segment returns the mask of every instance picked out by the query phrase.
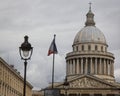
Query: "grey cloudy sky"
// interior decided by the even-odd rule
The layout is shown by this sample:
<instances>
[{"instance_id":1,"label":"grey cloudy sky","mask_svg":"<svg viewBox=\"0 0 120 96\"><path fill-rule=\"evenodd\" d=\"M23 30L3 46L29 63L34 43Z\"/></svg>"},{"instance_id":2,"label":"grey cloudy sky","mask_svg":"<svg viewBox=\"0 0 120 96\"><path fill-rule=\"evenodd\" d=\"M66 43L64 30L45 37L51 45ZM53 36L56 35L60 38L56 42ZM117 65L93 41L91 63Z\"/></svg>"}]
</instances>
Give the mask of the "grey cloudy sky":
<instances>
[{"instance_id":1,"label":"grey cloudy sky","mask_svg":"<svg viewBox=\"0 0 120 96\"><path fill-rule=\"evenodd\" d=\"M23 62L20 58L18 49L21 44L23 41L25 35L29 35L29 41L32 45L34 47L34 51L31 59L28 63L27 70L27 79L34 87L34 89L38 89L46 87L51 81L52 56L47 57L47 53L54 34L56 34L56 42L59 53L59 54L56 55L55 64L55 80L56 82L63 81L65 74L65 57L66 53L72 51L72 47L73 41L75 36L79 30L84 27L84 24L86 20L86 14L88 11L89 5L87 4L91 1L89 0L0 0L0 55L4 60L10 64L14 64L17 69L21 72L21 75L23 75L24 65L23 67ZM120 57L120 45L119 41L120 31L120 0L91 0L92 4L92 10L95 15L95 19L96 25L104 34L106 38L107 42L109 46L109 50L114 53L116 58L115 63L115 76L117 81L120 81L120 65L118 61Z\"/></svg>"}]
</instances>

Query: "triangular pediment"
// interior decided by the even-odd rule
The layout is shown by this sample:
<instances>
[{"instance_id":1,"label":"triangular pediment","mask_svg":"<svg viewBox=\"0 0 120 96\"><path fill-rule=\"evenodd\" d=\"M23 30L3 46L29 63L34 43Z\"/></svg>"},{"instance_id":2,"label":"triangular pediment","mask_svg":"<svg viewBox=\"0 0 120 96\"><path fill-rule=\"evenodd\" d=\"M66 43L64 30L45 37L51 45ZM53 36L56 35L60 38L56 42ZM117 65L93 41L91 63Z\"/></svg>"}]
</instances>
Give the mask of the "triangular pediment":
<instances>
[{"instance_id":1,"label":"triangular pediment","mask_svg":"<svg viewBox=\"0 0 120 96\"><path fill-rule=\"evenodd\" d=\"M75 79L75 80L70 81L70 86L69 84L70 88L111 88L115 86L112 86L112 85L100 80L93 77L87 76L83 76L83 77Z\"/></svg>"},{"instance_id":2,"label":"triangular pediment","mask_svg":"<svg viewBox=\"0 0 120 96\"><path fill-rule=\"evenodd\" d=\"M76 78L73 79L68 81L69 83L69 88L105 88L103 89L108 88L117 88L117 86L113 84L100 79L101 78L99 78L92 76L84 75L86 76L83 76ZM59 88L62 88L63 86L64 85L60 85Z\"/></svg>"}]
</instances>

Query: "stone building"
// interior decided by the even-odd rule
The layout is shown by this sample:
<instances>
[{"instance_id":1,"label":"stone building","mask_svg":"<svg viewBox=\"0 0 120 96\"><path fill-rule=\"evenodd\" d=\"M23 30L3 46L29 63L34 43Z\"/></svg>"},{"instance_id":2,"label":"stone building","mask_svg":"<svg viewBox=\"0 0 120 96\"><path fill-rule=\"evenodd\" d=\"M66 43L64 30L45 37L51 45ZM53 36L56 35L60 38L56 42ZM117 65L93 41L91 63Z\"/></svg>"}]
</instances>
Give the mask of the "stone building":
<instances>
[{"instance_id":1,"label":"stone building","mask_svg":"<svg viewBox=\"0 0 120 96\"><path fill-rule=\"evenodd\" d=\"M20 74L16 69L15 70L13 65L8 65L1 57L0 59L0 96L23 96L23 83L24 85L23 81L24 82L23 78ZM32 96L32 88L33 88L31 84L28 82L27 81L26 88L26 96Z\"/></svg>"},{"instance_id":2,"label":"stone building","mask_svg":"<svg viewBox=\"0 0 120 96\"><path fill-rule=\"evenodd\" d=\"M33 90L32 92L32 96L44 96L44 92L41 90L37 91L39 90Z\"/></svg>"},{"instance_id":3,"label":"stone building","mask_svg":"<svg viewBox=\"0 0 120 96\"><path fill-rule=\"evenodd\" d=\"M72 48L73 48L72 52L67 53L66 56L66 76L69 83L69 85L67 91L67 96L120 96L120 83L119 83L115 81L114 72L114 59L115 59L113 54L107 51L108 45L106 41L106 39L104 35L95 25L94 19L94 15L92 11L91 10L91 4L88 12L86 15L86 20L84 28L81 29L76 35L73 42ZM63 84L65 82L62 82L58 84L54 87L60 89L61 95L62 96L66 95L65 94L65 90Z\"/></svg>"}]
</instances>

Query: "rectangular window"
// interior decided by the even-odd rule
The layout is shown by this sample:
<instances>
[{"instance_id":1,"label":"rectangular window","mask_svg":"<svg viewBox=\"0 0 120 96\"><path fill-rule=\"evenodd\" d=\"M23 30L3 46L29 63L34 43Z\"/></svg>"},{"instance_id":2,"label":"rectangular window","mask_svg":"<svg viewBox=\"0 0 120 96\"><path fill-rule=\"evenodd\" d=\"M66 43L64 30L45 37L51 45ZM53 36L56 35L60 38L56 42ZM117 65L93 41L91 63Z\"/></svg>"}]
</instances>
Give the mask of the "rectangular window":
<instances>
[{"instance_id":1,"label":"rectangular window","mask_svg":"<svg viewBox=\"0 0 120 96\"><path fill-rule=\"evenodd\" d=\"M90 51L91 50L91 46L89 44L88 46L88 50Z\"/></svg>"},{"instance_id":2,"label":"rectangular window","mask_svg":"<svg viewBox=\"0 0 120 96\"><path fill-rule=\"evenodd\" d=\"M84 51L84 45L82 45L82 51Z\"/></svg>"},{"instance_id":3,"label":"rectangular window","mask_svg":"<svg viewBox=\"0 0 120 96\"><path fill-rule=\"evenodd\" d=\"M98 48L97 45L95 45L95 49L97 52Z\"/></svg>"}]
</instances>

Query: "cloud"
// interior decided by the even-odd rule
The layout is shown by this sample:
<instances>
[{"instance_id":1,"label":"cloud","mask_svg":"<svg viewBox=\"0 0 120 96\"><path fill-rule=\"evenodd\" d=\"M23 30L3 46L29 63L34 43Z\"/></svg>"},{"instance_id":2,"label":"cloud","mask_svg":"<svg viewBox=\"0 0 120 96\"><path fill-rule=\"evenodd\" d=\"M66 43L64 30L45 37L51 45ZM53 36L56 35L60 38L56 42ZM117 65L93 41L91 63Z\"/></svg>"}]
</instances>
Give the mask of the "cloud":
<instances>
[{"instance_id":1,"label":"cloud","mask_svg":"<svg viewBox=\"0 0 120 96\"><path fill-rule=\"evenodd\" d=\"M0 3L0 45L0 56L6 60L9 64L14 64L16 68L20 71L22 76L23 76L23 72L24 68L23 63L25 62L20 59L18 48L24 40L24 36L27 35L29 36L29 41L32 45L34 47L33 54L31 60L28 61L27 72L27 79L34 87L34 89L38 89L46 87L51 81L52 60L52 56L48 57L47 53L49 46L52 41L54 33L55 35L56 33L56 42L58 49L59 54L57 56L56 54L55 65L55 80L56 82L63 81L65 74L65 69L66 65L65 59L66 53L71 52L72 50L72 46L74 38L78 31L80 31L84 26L84 24L86 20L86 16L85 16L88 11L88 6L89 0L84 1L76 0L41 0L22 0L18 1L12 0L11 1L7 0L1 0ZM104 34L107 40L109 46L109 50L116 50L115 53L116 60L117 60L115 64L115 75L118 81L120 79L118 73L120 68L118 62L119 55L117 51L120 47L119 40L119 34L120 27L119 29L120 21L119 23L120 11L120 5L119 7L120 0L109 0L103 1L105 0L92 0L93 4L92 5L92 10L95 15L95 19L96 25Z\"/></svg>"}]
</instances>

